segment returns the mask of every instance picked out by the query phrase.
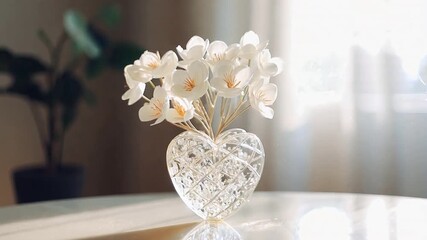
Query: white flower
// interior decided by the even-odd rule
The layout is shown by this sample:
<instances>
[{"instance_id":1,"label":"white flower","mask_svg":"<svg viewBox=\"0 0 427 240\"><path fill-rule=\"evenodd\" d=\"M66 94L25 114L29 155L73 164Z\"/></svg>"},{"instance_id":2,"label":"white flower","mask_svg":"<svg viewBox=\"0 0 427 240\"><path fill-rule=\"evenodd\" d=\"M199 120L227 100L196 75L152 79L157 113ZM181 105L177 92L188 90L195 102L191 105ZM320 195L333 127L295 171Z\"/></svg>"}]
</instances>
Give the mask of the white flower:
<instances>
[{"instance_id":1,"label":"white flower","mask_svg":"<svg viewBox=\"0 0 427 240\"><path fill-rule=\"evenodd\" d=\"M156 119L157 119L152 125L158 124L164 120L166 116L166 112L169 107L169 100L168 96L166 92L162 87L158 86L154 89L153 98L149 101L151 102L146 102L143 107L139 110L139 117L142 122L149 121Z\"/></svg>"},{"instance_id":2,"label":"white flower","mask_svg":"<svg viewBox=\"0 0 427 240\"><path fill-rule=\"evenodd\" d=\"M265 49L259 53L256 59L256 66L262 76L269 77L275 76L279 74L282 70L283 65L283 61L279 58L275 57L276 58L271 58L271 55L269 49Z\"/></svg>"},{"instance_id":3,"label":"white flower","mask_svg":"<svg viewBox=\"0 0 427 240\"><path fill-rule=\"evenodd\" d=\"M203 96L206 92L209 85L207 80L209 75L209 71L207 67L203 62L199 61L195 61L190 65L187 70L179 70L175 71L172 78L173 84L171 91L175 96L182 97L186 98L190 100L194 100L199 98Z\"/></svg>"},{"instance_id":4,"label":"white flower","mask_svg":"<svg viewBox=\"0 0 427 240\"><path fill-rule=\"evenodd\" d=\"M240 51L239 56L246 59L251 59L256 56L256 54L262 50L268 45L268 41L263 41L265 42L260 43L258 35L252 31L249 31L244 34L240 40Z\"/></svg>"},{"instance_id":5,"label":"white flower","mask_svg":"<svg viewBox=\"0 0 427 240\"><path fill-rule=\"evenodd\" d=\"M184 61L180 61L179 65L185 68L192 62L197 60L201 60L204 56L209 45L209 41L208 39L204 40L200 37L198 36L193 36L187 43L185 51L180 45L176 48L176 49L178 53Z\"/></svg>"},{"instance_id":6,"label":"white flower","mask_svg":"<svg viewBox=\"0 0 427 240\"><path fill-rule=\"evenodd\" d=\"M175 71L170 75L166 76L162 81L162 85L161 85L167 93L168 96L172 96L175 94L173 94L171 89L173 85L173 83L172 79L173 75L175 72Z\"/></svg>"},{"instance_id":7,"label":"white flower","mask_svg":"<svg viewBox=\"0 0 427 240\"><path fill-rule=\"evenodd\" d=\"M150 75L154 78L162 78L167 76L171 74L176 68L178 64L178 59L176 55L173 51L167 51L161 58L159 52L155 53L147 51L145 51L141 56L139 60L135 61L135 65L140 67L145 73Z\"/></svg>"},{"instance_id":8,"label":"white flower","mask_svg":"<svg viewBox=\"0 0 427 240\"><path fill-rule=\"evenodd\" d=\"M213 41L209 46L207 50L207 54L206 58L207 62L213 66L219 62L225 60L231 61L236 58L238 54L240 49L238 44L233 44L229 46L225 43L221 41Z\"/></svg>"},{"instance_id":9,"label":"white flower","mask_svg":"<svg viewBox=\"0 0 427 240\"><path fill-rule=\"evenodd\" d=\"M174 108L169 109L166 113L166 120L172 123L175 123L184 122L188 121L194 117L194 113L195 111L194 107L191 102L184 98L180 98L176 97L172 99L172 107Z\"/></svg>"},{"instance_id":10,"label":"white flower","mask_svg":"<svg viewBox=\"0 0 427 240\"><path fill-rule=\"evenodd\" d=\"M274 111L271 107L267 107L274 103L277 97L277 90L278 90L276 85L272 83L268 83L267 80L261 78L253 82L249 87L249 98L251 106L262 114L265 118L272 119L274 115Z\"/></svg>"},{"instance_id":11,"label":"white flower","mask_svg":"<svg viewBox=\"0 0 427 240\"><path fill-rule=\"evenodd\" d=\"M133 81L145 83L149 82L152 78L150 74L148 74L142 70L140 66L136 65L128 65L124 68L125 76L126 77Z\"/></svg>"},{"instance_id":12,"label":"white flower","mask_svg":"<svg viewBox=\"0 0 427 240\"><path fill-rule=\"evenodd\" d=\"M226 98L230 98L238 96L242 92L243 88L247 86L251 79L252 75L249 67L245 66L241 66L233 67L232 63L223 62L215 68L213 73L214 77L211 82L211 85L218 91L218 95Z\"/></svg>"},{"instance_id":13,"label":"white flower","mask_svg":"<svg viewBox=\"0 0 427 240\"><path fill-rule=\"evenodd\" d=\"M143 95L146 87L146 84L143 82L133 80L131 76L129 75L128 71L125 70L124 74L126 82L129 88L122 96L122 100L128 100L128 105L131 105L138 101ZM129 66L131 65L128 65L125 69Z\"/></svg>"},{"instance_id":14,"label":"white flower","mask_svg":"<svg viewBox=\"0 0 427 240\"><path fill-rule=\"evenodd\" d=\"M210 43L208 39L204 39L198 36L194 36L187 42L185 49L179 45L176 49L177 53L169 51L162 56L157 52L146 51L132 64L125 67L124 73L129 89L123 94L122 99L127 100L130 105L143 98L147 101L139 110L138 114L141 121L152 121L152 126L165 120L185 130L203 131L213 138L220 133L239 115L250 107L260 112L261 116L272 119L275 113L271 107L277 98L278 89L276 85L269 82L270 77L276 76L281 72L283 62L278 58L273 58L267 48L268 42L261 42L257 34L250 30L242 36L239 43L228 45L222 41L215 41ZM155 88L151 100L144 93L147 83ZM213 115L220 113L222 119L227 121L211 122ZM194 126L191 121L194 117L203 124ZM218 133L214 134L213 129L219 129ZM221 110L216 109L220 104Z\"/></svg>"}]
</instances>

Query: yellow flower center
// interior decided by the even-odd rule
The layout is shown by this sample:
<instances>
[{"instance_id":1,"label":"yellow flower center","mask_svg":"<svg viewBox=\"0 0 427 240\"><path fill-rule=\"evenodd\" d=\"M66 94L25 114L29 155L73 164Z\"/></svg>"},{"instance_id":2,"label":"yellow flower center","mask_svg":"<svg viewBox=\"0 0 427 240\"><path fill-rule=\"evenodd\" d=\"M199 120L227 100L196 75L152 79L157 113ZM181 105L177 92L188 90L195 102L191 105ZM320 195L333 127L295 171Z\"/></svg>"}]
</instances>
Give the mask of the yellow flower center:
<instances>
[{"instance_id":1,"label":"yellow flower center","mask_svg":"<svg viewBox=\"0 0 427 240\"><path fill-rule=\"evenodd\" d=\"M265 92L262 92L258 94L258 99L259 99L263 102L271 102L272 100L272 99L268 97L263 93Z\"/></svg>"},{"instance_id":2,"label":"yellow flower center","mask_svg":"<svg viewBox=\"0 0 427 240\"><path fill-rule=\"evenodd\" d=\"M153 111L153 115L156 116L160 116L160 115L162 111L163 105L161 101L157 99L155 100L154 100L151 106L151 107Z\"/></svg>"},{"instance_id":3,"label":"yellow flower center","mask_svg":"<svg viewBox=\"0 0 427 240\"><path fill-rule=\"evenodd\" d=\"M225 55L224 53L220 54L222 53L214 53L213 56L213 60L214 62L218 62L223 59L224 59Z\"/></svg>"},{"instance_id":4,"label":"yellow flower center","mask_svg":"<svg viewBox=\"0 0 427 240\"><path fill-rule=\"evenodd\" d=\"M187 91L192 91L193 89L196 85L194 79L190 78L187 78L184 83L184 89Z\"/></svg>"},{"instance_id":5,"label":"yellow flower center","mask_svg":"<svg viewBox=\"0 0 427 240\"><path fill-rule=\"evenodd\" d=\"M158 68L160 64L160 60L161 58L159 53L157 50L156 56L151 62L146 65L153 70L157 68L157 66Z\"/></svg>"},{"instance_id":6,"label":"yellow flower center","mask_svg":"<svg viewBox=\"0 0 427 240\"><path fill-rule=\"evenodd\" d=\"M225 81L228 88L235 88L240 82L241 81L237 82L236 81L235 76L230 72L226 74L225 73L224 80Z\"/></svg>"},{"instance_id":7,"label":"yellow flower center","mask_svg":"<svg viewBox=\"0 0 427 240\"><path fill-rule=\"evenodd\" d=\"M157 68L159 65L159 63L155 61L153 61L149 63L148 66L150 68L153 70Z\"/></svg>"},{"instance_id":8,"label":"yellow flower center","mask_svg":"<svg viewBox=\"0 0 427 240\"><path fill-rule=\"evenodd\" d=\"M177 112L179 116L184 117L185 113L185 109L182 105L175 101L173 101L173 106L174 108Z\"/></svg>"}]
</instances>

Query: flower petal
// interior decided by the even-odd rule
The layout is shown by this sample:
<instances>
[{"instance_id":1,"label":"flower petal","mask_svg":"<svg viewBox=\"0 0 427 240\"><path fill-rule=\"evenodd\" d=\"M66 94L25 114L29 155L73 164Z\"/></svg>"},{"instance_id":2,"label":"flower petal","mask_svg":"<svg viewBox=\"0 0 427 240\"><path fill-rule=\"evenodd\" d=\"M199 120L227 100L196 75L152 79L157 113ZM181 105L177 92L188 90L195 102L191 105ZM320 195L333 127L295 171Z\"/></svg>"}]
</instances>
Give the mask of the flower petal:
<instances>
[{"instance_id":1,"label":"flower petal","mask_svg":"<svg viewBox=\"0 0 427 240\"><path fill-rule=\"evenodd\" d=\"M172 78L173 85L180 85L184 84L187 78L189 78L187 71L179 69L173 73Z\"/></svg>"},{"instance_id":2,"label":"flower petal","mask_svg":"<svg viewBox=\"0 0 427 240\"><path fill-rule=\"evenodd\" d=\"M272 76L275 76L279 74L283 71L283 67L284 63L282 59L277 57L275 57L271 59L271 63L274 63L275 64L277 68L277 72Z\"/></svg>"},{"instance_id":3,"label":"flower petal","mask_svg":"<svg viewBox=\"0 0 427 240\"><path fill-rule=\"evenodd\" d=\"M166 119L168 122L175 123L183 122L183 120L176 110L174 109L169 109L166 113Z\"/></svg>"},{"instance_id":4,"label":"flower petal","mask_svg":"<svg viewBox=\"0 0 427 240\"><path fill-rule=\"evenodd\" d=\"M184 121L188 121L192 119L194 116L194 108L191 109L187 111L186 112L183 119Z\"/></svg>"},{"instance_id":5,"label":"flower petal","mask_svg":"<svg viewBox=\"0 0 427 240\"><path fill-rule=\"evenodd\" d=\"M145 83L151 80L151 75L143 71L139 66L135 65L127 65L124 70L125 74L125 76L133 81L141 82Z\"/></svg>"},{"instance_id":6,"label":"flower petal","mask_svg":"<svg viewBox=\"0 0 427 240\"><path fill-rule=\"evenodd\" d=\"M262 116L266 118L271 119L274 117L274 110L270 107L265 106L261 101L259 104L258 102L258 109Z\"/></svg>"},{"instance_id":7,"label":"flower petal","mask_svg":"<svg viewBox=\"0 0 427 240\"><path fill-rule=\"evenodd\" d=\"M225 53L225 52L227 49L227 44L225 42L221 41L213 41L208 48L208 52L211 57L214 57L215 54L220 54Z\"/></svg>"},{"instance_id":8,"label":"flower petal","mask_svg":"<svg viewBox=\"0 0 427 240\"><path fill-rule=\"evenodd\" d=\"M226 52L226 59L230 60L238 56L240 50L240 46L237 44L233 44L229 46Z\"/></svg>"},{"instance_id":9,"label":"flower petal","mask_svg":"<svg viewBox=\"0 0 427 240\"><path fill-rule=\"evenodd\" d=\"M263 97L262 100L265 105L272 105L275 101L277 97L278 89L276 85L272 83L269 83L264 85L258 90L263 93Z\"/></svg>"},{"instance_id":10,"label":"flower petal","mask_svg":"<svg viewBox=\"0 0 427 240\"><path fill-rule=\"evenodd\" d=\"M233 69L233 63L230 61L222 61L212 69L213 71L213 75L216 77L223 77L224 75L225 74L230 73Z\"/></svg>"},{"instance_id":11,"label":"flower petal","mask_svg":"<svg viewBox=\"0 0 427 240\"><path fill-rule=\"evenodd\" d=\"M260 43L256 46L257 51L261 51L263 50L268 46L269 42L268 41L264 41Z\"/></svg>"},{"instance_id":12,"label":"flower petal","mask_svg":"<svg viewBox=\"0 0 427 240\"><path fill-rule=\"evenodd\" d=\"M205 40L199 36L194 36L192 37L191 37L189 41L187 43L186 48L189 49L195 46L203 45L201 46L205 45Z\"/></svg>"},{"instance_id":13,"label":"flower petal","mask_svg":"<svg viewBox=\"0 0 427 240\"><path fill-rule=\"evenodd\" d=\"M259 43L259 39L258 35L255 32L251 31L247 31L241 38L240 43L242 46L245 45L249 44L254 45L258 45Z\"/></svg>"},{"instance_id":14,"label":"flower petal","mask_svg":"<svg viewBox=\"0 0 427 240\"><path fill-rule=\"evenodd\" d=\"M188 98L190 100L195 100L201 97L206 93L209 86L209 83L206 81L203 82L198 84L197 84L195 88L193 90L190 96L186 98Z\"/></svg>"},{"instance_id":15,"label":"flower petal","mask_svg":"<svg viewBox=\"0 0 427 240\"><path fill-rule=\"evenodd\" d=\"M138 113L140 121L144 122L149 121L156 119L157 116L153 114L152 108L150 104L149 103L145 103L143 107L141 107Z\"/></svg>"},{"instance_id":16,"label":"flower petal","mask_svg":"<svg viewBox=\"0 0 427 240\"><path fill-rule=\"evenodd\" d=\"M257 51L256 47L253 45L244 45L244 46L240 48L240 51L239 56L246 59L251 59L256 55Z\"/></svg>"},{"instance_id":17,"label":"flower petal","mask_svg":"<svg viewBox=\"0 0 427 240\"><path fill-rule=\"evenodd\" d=\"M154 69L152 73L154 78L162 78L167 76L171 74L176 68L178 64L178 59L176 55L173 51L168 51L162 58L159 66L155 69Z\"/></svg>"},{"instance_id":18,"label":"flower petal","mask_svg":"<svg viewBox=\"0 0 427 240\"><path fill-rule=\"evenodd\" d=\"M130 98L131 94L131 89L129 89L122 95L121 99L124 100L128 100Z\"/></svg>"},{"instance_id":19,"label":"flower petal","mask_svg":"<svg viewBox=\"0 0 427 240\"><path fill-rule=\"evenodd\" d=\"M158 98L163 100L167 98L167 93L165 89L159 86L156 86L154 90L153 95L154 98Z\"/></svg>"},{"instance_id":20,"label":"flower petal","mask_svg":"<svg viewBox=\"0 0 427 240\"><path fill-rule=\"evenodd\" d=\"M143 96L145 89L146 85L143 83L139 83L133 88L131 88L125 92L122 96L122 100L128 100L128 105L131 105L138 101Z\"/></svg>"},{"instance_id":21,"label":"flower petal","mask_svg":"<svg viewBox=\"0 0 427 240\"><path fill-rule=\"evenodd\" d=\"M185 68L194 61L197 60L202 60L209 44L209 40L203 40L201 37L197 36L193 36L188 42L186 46L186 49L183 49L180 45L176 48L178 53L181 57L184 60L179 62L179 66Z\"/></svg>"},{"instance_id":22,"label":"flower petal","mask_svg":"<svg viewBox=\"0 0 427 240\"><path fill-rule=\"evenodd\" d=\"M249 67L239 68L235 75L236 81L239 82L237 85L238 88L242 88L249 84L249 83L251 79L251 71Z\"/></svg>"},{"instance_id":23,"label":"flower petal","mask_svg":"<svg viewBox=\"0 0 427 240\"><path fill-rule=\"evenodd\" d=\"M156 53L151 52L147 50L141 55L141 56L139 60L139 66L145 70L146 71L151 71L157 67L159 64L160 66L160 57L158 52Z\"/></svg>"},{"instance_id":24,"label":"flower petal","mask_svg":"<svg viewBox=\"0 0 427 240\"><path fill-rule=\"evenodd\" d=\"M279 70L278 66L274 63L268 63L263 66L263 72L268 76L274 76L278 74L279 72Z\"/></svg>"},{"instance_id":25,"label":"flower petal","mask_svg":"<svg viewBox=\"0 0 427 240\"><path fill-rule=\"evenodd\" d=\"M195 46L189 49L188 50L186 54L184 59L198 60L202 58L203 58L204 52L205 47L201 45L202 46Z\"/></svg>"},{"instance_id":26,"label":"flower petal","mask_svg":"<svg viewBox=\"0 0 427 240\"><path fill-rule=\"evenodd\" d=\"M173 92L172 94L171 89L173 85L172 77L174 73L174 72L170 75L166 76L163 80L163 82L162 87L164 88L168 95L173 95Z\"/></svg>"},{"instance_id":27,"label":"flower petal","mask_svg":"<svg viewBox=\"0 0 427 240\"><path fill-rule=\"evenodd\" d=\"M172 103L173 101L173 108L166 111L166 120L173 123L185 122L193 118L195 109L191 102L183 98L175 97L177 98L173 98Z\"/></svg>"},{"instance_id":28,"label":"flower petal","mask_svg":"<svg viewBox=\"0 0 427 240\"><path fill-rule=\"evenodd\" d=\"M173 85L171 88L172 93L176 96L186 98L190 100L194 100L201 97L206 93L208 86L207 78L209 73L206 65L199 61L197 61L192 63L189 67L187 71L183 70L176 70L173 75Z\"/></svg>"},{"instance_id":29,"label":"flower petal","mask_svg":"<svg viewBox=\"0 0 427 240\"><path fill-rule=\"evenodd\" d=\"M185 89L185 83L186 81L189 77L188 73L184 70L176 70L173 75L172 77L172 81L171 92L175 95L180 97L184 97L187 95L187 91Z\"/></svg>"},{"instance_id":30,"label":"flower petal","mask_svg":"<svg viewBox=\"0 0 427 240\"><path fill-rule=\"evenodd\" d=\"M152 126L153 126L158 124L164 121L166 117L165 118L165 114L163 114L163 115L156 119L157 120L153 123L149 125Z\"/></svg>"},{"instance_id":31,"label":"flower petal","mask_svg":"<svg viewBox=\"0 0 427 240\"><path fill-rule=\"evenodd\" d=\"M188 68L188 75L198 83L200 83L207 80L209 73L209 71L207 67L203 62L199 61L194 61Z\"/></svg>"}]
</instances>

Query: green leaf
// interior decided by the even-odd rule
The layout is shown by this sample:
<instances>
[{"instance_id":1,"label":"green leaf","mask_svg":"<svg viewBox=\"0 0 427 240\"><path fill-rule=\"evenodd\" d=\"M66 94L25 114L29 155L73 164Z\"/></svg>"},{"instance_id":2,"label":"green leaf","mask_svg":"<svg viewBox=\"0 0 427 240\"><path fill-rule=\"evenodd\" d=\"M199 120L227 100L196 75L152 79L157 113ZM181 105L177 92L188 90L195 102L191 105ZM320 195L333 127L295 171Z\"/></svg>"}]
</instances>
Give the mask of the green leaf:
<instances>
[{"instance_id":1,"label":"green leaf","mask_svg":"<svg viewBox=\"0 0 427 240\"><path fill-rule=\"evenodd\" d=\"M46 95L36 83L33 79L33 75L37 73L44 72L48 70L44 63L43 63L38 59L32 56L25 55L17 56L13 56L8 50L4 49L0 49L0 72L3 71L8 73L13 80L12 85L8 87L7 92L21 95L35 101L46 103L47 97Z\"/></svg>"},{"instance_id":2,"label":"green leaf","mask_svg":"<svg viewBox=\"0 0 427 240\"><path fill-rule=\"evenodd\" d=\"M0 48L0 72L4 71L8 71L10 69L10 65L13 59L13 56L11 52L4 48Z\"/></svg>"},{"instance_id":3,"label":"green leaf","mask_svg":"<svg viewBox=\"0 0 427 240\"><path fill-rule=\"evenodd\" d=\"M64 129L67 129L72 123L75 119L77 115L77 110L80 100L84 95L85 91L84 87L81 83L81 80L75 75L72 72L66 71L56 80L55 85L52 91L52 96L54 101L58 101L62 106L62 121Z\"/></svg>"},{"instance_id":4,"label":"green leaf","mask_svg":"<svg viewBox=\"0 0 427 240\"><path fill-rule=\"evenodd\" d=\"M37 31L37 35L40 40L49 50L53 49L53 46L52 42L45 31L42 29L40 29Z\"/></svg>"},{"instance_id":5,"label":"green leaf","mask_svg":"<svg viewBox=\"0 0 427 240\"><path fill-rule=\"evenodd\" d=\"M22 95L32 100L37 101L43 103L47 103L47 98L46 94L42 92L39 86L34 83L30 80L27 79L23 80L24 79L19 80L19 78L15 80L13 84L7 91L8 93L12 93Z\"/></svg>"},{"instance_id":6,"label":"green leaf","mask_svg":"<svg viewBox=\"0 0 427 240\"><path fill-rule=\"evenodd\" d=\"M68 10L64 15L64 26L65 30L70 37L76 45L79 50L85 53L88 57L93 58L98 57L101 52L100 48L90 34L88 30L88 25L86 20L83 15L78 12L74 10Z\"/></svg>"},{"instance_id":7,"label":"green leaf","mask_svg":"<svg viewBox=\"0 0 427 240\"><path fill-rule=\"evenodd\" d=\"M127 65L133 63L134 60L139 58L142 53L144 50L135 44L126 42L121 42L113 45L109 61L111 67L121 70Z\"/></svg>"},{"instance_id":8,"label":"green leaf","mask_svg":"<svg viewBox=\"0 0 427 240\"><path fill-rule=\"evenodd\" d=\"M20 76L20 78L24 79L29 79L29 77L33 74L43 72L48 70L44 63L43 63L38 59L32 56L27 56L21 55L21 56L14 57L10 64L9 69L12 75L16 76Z\"/></svg>"},{"instance_id":9,"label":"green leaf","mask_svg":"<svg viewBox=\"0 0 427 240\"><path fill-rule=\"evenodd\" d=\"M106 48L109 46L110 42L106 34L99 30L98 28L91 24L89 24L88 27L88 31L91 37L96 43L99 48L100 48L101 52Z\"/></svg>"},{"instance_id":10,"label":"green leaf","mask_svg":"<svg viewBox=\"0 0 427 240\"><path fill-rule=\"evenodd\" d=\"M72 107L76 106L83 94L84 90L80 80L76 76L70 72L64 72L56 81L53 90L52 94L54 98L64 105L64 107Z\"/></svg>"},{"instance_id":11,"label":"green leaf","mask_svg":"<svg viewBox=\"0 0 427 240\"><path fill-rule=\"evenodd\" d=\"M107 66L107 61L105 57L103 56L101 56L101 57L89 60L86 65L85 68L86 77L89 79L97 77Z\"/></svg>"},{"instance_id":12,"label":"green leaf","mask_svg":"<svg viewBox=\"0 0 427 240\"><path fill-rule=\"evenodd\" d=\"M89 32L94 40L96 41L102 52L101 53L98 57L89 59L86 63L85 65L85 69L86 77L90 79L95 77L99 75L107 66L108 61L107 60L105 54L105 50L109 48L110 43L109 40L105 34L97 29L94 25L89 25L89 29L88 27Z\"/></svg>"},{"instance_id":13,"label":"green leaf","mask_svg":"<svg viewBox=\"0 0 427 240\"><path fill-rule=\"evenodd\" d=\"M69 107L64 107L62 114L62 122L64 130L67 130L72 123L75 119L77 115L77 108L74 106L67 106Z\"/></svg>"},{"instance_id":14,"label":"green leaf","mask_svg":"<svg viewBox=\"0 0 427 240\"><path fill-rule=\"evenodd\" d=\"M121 17L121 11L119 5L115 4L110 4L102 7L99 12L98 15L101 21L109 27L113 27L117 26L120 21Z\"/></svg>"}]
</instances>

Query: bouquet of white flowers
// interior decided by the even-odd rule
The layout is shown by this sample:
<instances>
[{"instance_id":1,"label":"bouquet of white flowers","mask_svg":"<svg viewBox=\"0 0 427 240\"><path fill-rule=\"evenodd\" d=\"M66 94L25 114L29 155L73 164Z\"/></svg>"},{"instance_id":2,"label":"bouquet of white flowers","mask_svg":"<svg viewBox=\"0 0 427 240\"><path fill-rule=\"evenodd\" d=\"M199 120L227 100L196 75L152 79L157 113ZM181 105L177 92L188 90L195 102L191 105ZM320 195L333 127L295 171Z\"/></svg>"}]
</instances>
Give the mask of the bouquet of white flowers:
<instances>
[{"instance_id":1,"label":"bouquet of white flowers","mask_svg":"<svg viewBox=\"0 0 427 240\"><path fill-rule=\"evenodd\" d=\"M142 98L146 101L139 111L139 117L142 122L156 120L152 125L157 124L165 120L182 129L198 132L204 132L213 139L220 135L237 117L251 107L259 111L261 115L269 119L273 118L274 112L271 107L277 96L277 86L270 82L270 77L275 76L281 72L282 62L280 58L272 58L270 52L267 48L268 41L260 42L257 33L250 31L241 36L240 42L228 45L222 41L215 41L211 43L198 36L191 37L184 50L180 45L176 49L182 60L181 61L173 51L168 51L162 56L158 53L146 51L132 64L125 67L124 74L129 88L121 98L128 101L129 106ZM153 95L151 99L144 95L147 84L154 88ZM215 112L219 112L219 121L213 121Z\"/></svg>"}]
</instances>

